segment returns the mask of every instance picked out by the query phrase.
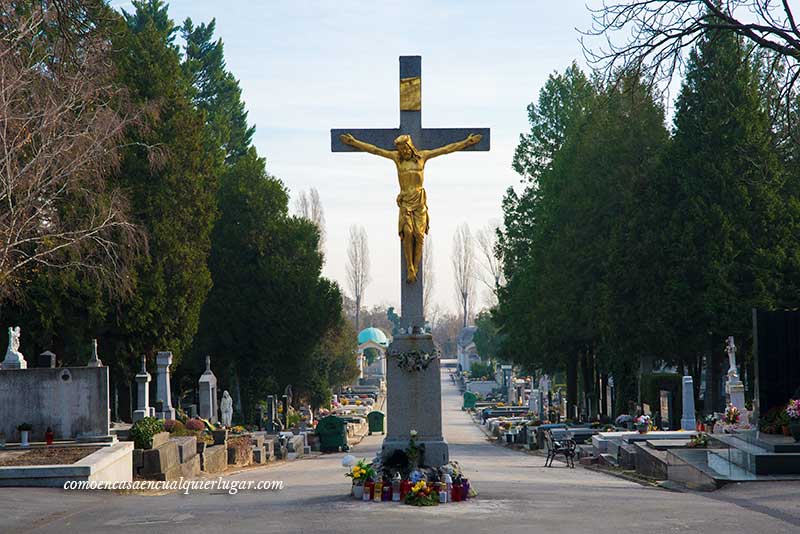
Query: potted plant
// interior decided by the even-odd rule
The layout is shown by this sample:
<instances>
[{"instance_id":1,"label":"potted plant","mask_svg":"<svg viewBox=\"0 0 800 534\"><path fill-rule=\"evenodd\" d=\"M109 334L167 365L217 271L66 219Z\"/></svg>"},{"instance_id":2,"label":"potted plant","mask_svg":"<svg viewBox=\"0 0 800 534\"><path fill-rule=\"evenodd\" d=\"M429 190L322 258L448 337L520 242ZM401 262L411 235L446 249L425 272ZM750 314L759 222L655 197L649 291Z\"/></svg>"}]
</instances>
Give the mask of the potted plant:
<instances>
[{"instance_id":1,"label":"potted plant","mask_svg":"<svg viewBox=\"0 0 800 534\"><path fill-rule=\"evenodd\" d=\"M18 424L17 429L20 433L21 439L21 447L29 447L29 434L33 427L28 423L23 423L19 425Z\"/></svg>"},{"instance_id":2,"label":"potted plant","mask_svg":"<svg viewBox=\"0 0 800 534\"><path fill-rule=\"evenodd\" d=\"M352 488L351 493L355 499L359 500L363 499L364 487L365 482L375 477L376 473L371 464L368 464L365 459L361 459L353 466L349 472L344 475L347 477L352 478Z\"/></svg>"},{"instance_id":3,"label":"potted plant","mask_svg":"<svg viewBox=\"0 0 800 534\"><path fill-rule=\"evenodd\" d=\"M786 414L789 420L789 427L791 435L794 439L795 442L800 442L800 399L791 399L786 409Z\"/></svg>"}]
</instances>

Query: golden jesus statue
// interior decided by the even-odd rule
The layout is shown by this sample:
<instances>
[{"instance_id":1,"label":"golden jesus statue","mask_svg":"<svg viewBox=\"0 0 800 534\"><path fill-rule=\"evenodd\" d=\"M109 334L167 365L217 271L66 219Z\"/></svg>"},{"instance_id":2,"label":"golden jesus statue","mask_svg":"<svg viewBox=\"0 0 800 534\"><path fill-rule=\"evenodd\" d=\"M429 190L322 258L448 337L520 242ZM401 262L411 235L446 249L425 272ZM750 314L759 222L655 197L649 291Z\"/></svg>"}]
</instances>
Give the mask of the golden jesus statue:
<instances>
[{"instance_id":1,"label":"golden jesus statue","mask_svg":"<svg viewBox=\"0 0 800 534\"><path fill-rule=\"evenodd\" d=\"M342 134L339 139L345 144L366 152L393 160L397 168L400 191L396 199L399 210L398 232L401 239L406 262L408 283L415 283L422 255L425 236L430 228L424 183L424 167L427 160L442 155L458 151L479 143L483 137L478 134L470 134L466 139L429 150L418 150L414 145L410 135L401 135L394 140L396 150L387 150L354 138L351 134Z\"/></svg>"}]
</instances>

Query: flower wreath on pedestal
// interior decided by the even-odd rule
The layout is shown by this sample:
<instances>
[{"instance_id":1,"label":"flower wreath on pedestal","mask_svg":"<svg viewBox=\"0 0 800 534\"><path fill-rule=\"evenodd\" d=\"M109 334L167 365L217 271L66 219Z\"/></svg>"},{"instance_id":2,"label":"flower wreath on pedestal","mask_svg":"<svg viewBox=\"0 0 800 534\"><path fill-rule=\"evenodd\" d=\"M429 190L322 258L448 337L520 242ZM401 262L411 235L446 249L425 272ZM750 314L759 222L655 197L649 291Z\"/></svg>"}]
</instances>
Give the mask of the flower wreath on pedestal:
<instances>
[{"instance_id":1,"label":"flower wreath on pedestal","mask_svg":"<svg viewBox=\"0 0 800 534\"><path fill-rule=\"evenodd\" d=\"M389 355L397 360L397 366L409 372L422 371L426 370L431 363L439 357L438 349L432 352L426 352L418 350L409 350L411 351L399 352L401 351L390 352Z\"/></svg>"}]
</instances>

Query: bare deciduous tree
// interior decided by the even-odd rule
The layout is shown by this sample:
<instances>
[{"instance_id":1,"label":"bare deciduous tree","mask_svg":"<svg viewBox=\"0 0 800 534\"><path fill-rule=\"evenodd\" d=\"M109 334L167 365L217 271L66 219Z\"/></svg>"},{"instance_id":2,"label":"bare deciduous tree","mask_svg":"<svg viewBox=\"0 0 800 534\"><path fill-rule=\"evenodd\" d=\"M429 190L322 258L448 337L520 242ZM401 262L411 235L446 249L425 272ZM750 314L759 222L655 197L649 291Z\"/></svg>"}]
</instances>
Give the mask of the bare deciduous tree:
<instances>
[{"instance_id":1,"label":"bare deciduous tree","mask_svg":"<svg viewBox=\"0 0 800 534\"><path fill-rule=\"evenodd\" d=\"M434 250L432 240L429 235L424 241L423 250L423 271L424 275L423 298L423 315L430 320L429 313L431 310L431 303L435 281L435 271L433 257Z\"/></svg>"},{"instance_id":2,"label":"bare deciduous tree","mask_svg":"<svg viewBox=\"0 0 800 534\"><path fill-rule=\"evenodd\" d=\"M0 300L18 295L31 273L42 268L82 268L94 273L110 286L124 289L127 269L143 242L142 234L128 219L125 195L109 186L107 179L119 164L119 148L125 128L134 123L134 113L125 109L125 94L113 84L109 40L91 29L89 13L99 8L92 2L33 2L23 9L15 2L0 0L0 207Z\"/></svg>"},{"instance_id":3,"label":"bare deciduous tree","mask_svg":"<svg viewBox=\"0 0 800 534\"><path fill-rule=\"evenodd\" d=\"M360 328L360 313L365 290L370 281L370 265L368 241L367 234L364 227L354 225L350 227L348 248L347 253L348 260L347 265L347 281L355 303L355 325L357 332Z\"/></svg>"},{"instance_id":4,"label":"bare deciduous tree","mask_svg":"<svg viewBox=\"0 0 800 534\"><path fill-rule=\"evenodd\" d=\"M478 231L476 238L478 246L480 261L480 273L479 278L489 290L489 305L493 306L497 303L499 290L505 283L502 267L502 253L498 246L498 238L499 222L496 220L491 220L486 226Z\"/></svg>"},{"instance_id":5,"label":"bare deciduous tree","mask_svg":"<svg viewBox=\"0 0 800 534\"><path fill-rule=\"evenodd\" d=\"M324 212L320 197L317 189L312 187L308 193L301 191L295 201L295 208L298 216L309 220L317 226L320 234L320 250L324 250L325 240L326 236Z\"/></svg>"},{"instance_id":6,"label":"bare deciduous tree","mask_svg":"<svg viewBox=\"0 0 800 534\"><path fill-rule=\"evenodd\" d=\"M696 44L701 36L709 30L731 31L771 54L773 70L783 76L781 95L789 100L800 75L800 28L788 0L640 0L624 2L604 2L601 8L593 10L593 26L586 34L592 36L602 36L607 45L593 50L584 40L584 50L589 60L602 69L611 78L619 71L642 71L656 81L668 80L683 68L687 50Z\"/></svg>"},{"instance_id":7,"label":"bare deciduous tree","mask_svg":"<svg viewBox=\"0 0 800 534\"><path fill-rule=\"evenodd\" d=\"M456 229L453 240L452 262L455 281L455 287L459 305L462 312L462 323L465 328L470 318L473 305L475 272L475 263L473 239L468 225L464 223Z\"/></svg>"}]
</instances>

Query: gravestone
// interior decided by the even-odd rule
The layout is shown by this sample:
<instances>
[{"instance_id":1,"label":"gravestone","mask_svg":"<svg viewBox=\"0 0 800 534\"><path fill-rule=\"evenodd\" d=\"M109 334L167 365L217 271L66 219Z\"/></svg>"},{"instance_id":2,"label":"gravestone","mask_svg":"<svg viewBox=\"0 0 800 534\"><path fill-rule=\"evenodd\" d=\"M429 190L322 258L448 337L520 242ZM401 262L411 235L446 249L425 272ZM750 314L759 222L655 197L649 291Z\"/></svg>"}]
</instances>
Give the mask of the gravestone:
<instances>
[{"instance_id":1,"label":"gravestone","mask_svg":"<svg viewBox=\"0 0 800 534\"><path fill-rule=\"evenodd\" d=\"M141 368L139 373L134 377L137 384L137 409L133 412L132 419L133 422L155 415L154 408L150 406L149 399L149 384L151 380L151 375L147 372L146 365L146 355L141 355Z\"/></svg>"},{"instance_id":2,"label":"gravestone","mask_svg":"<svg viewBox=\"0 0 800 534\"><path fill-rule=\"evenodd\" d=\"M682 410L681 429L685 431L694 431L696 427L693 379L691 376L684 376L682 380Z\"/></svg>"},{"instance_id":3,"label":"gravestone","mask_svg":"<svg viewBox=\"0 0 800 534\"><path fill-rule=\"evenodd\" d=\"M265 431L270 434L274 434L282 430L278 417L276 397L273 395L268 395L266 400L265 421Z\"/></svg>"},{"instance_id":4,"label":"gravestone","mask_svg":"<svg viewBox=\"0 0 800 534\"><path fill-rule=\"evenodd\" d=\"M659 396L660 412L662 424L662 430L670 430L672 427L672 419L673 415L672 410L672 392L660 389Z\"/></svg>"},{"instance_id":5,"label":"gravestone","mask_svg":"<svg viewBox=\"0 0 800 534\"><path fill-rule=\"evenodd\" d=\"M418 433L417 442L425 445L424 464L435 467L447 463L449 459L448 447L443 438L441 427L441 383L439 358L432 336L426 332L423 308L424 265L422 247L428 224L423 177L425 160L459 150L489 150L489 131L483 128L459 129L426 129L421 125L421 56L400 56L400 127L390 129L331 129L331 147L333 152L346 152L360 150L394 160L399 173L401 167L416 175L416 181L400 180L405 185L396 201L401 208L399 231L401 238L401 315L397 332L387 352L387 433L383 446L383 455L387 456L397 449L403 450L408 447L412 429Z\"/></svg>"},{"instance_id":6,"label":"gravestone","mask_svg":"<svg viewBox=\"0 0 800 534\"><path fill-rule=\"evenodd\" d=\"M156 413L156 417L163 419L175 419L175 409L171 406L170 367L173 357L172 353L168 351L158 352L156 358L157 369L156 384L156 401L162 401L162 411Z\"/></svg>"},{"instance_id":7,"label":"gravestone","mask_svg":"<svg viewBox=\"0 0 800 534\"><path fill-rule=\"evenodd\" d=\"M57 359L56 354L49 351L45 351L38 356L37 363L37 367L42 368L56 368Z\"/></svg>"},{"instance_id":8,"label":"gravestone","mask_svg":"<svg viewBox=\"0 0 800 534\"><path fill-rule=\"evenodd\" d=\"M217 380L214 374L211 370L211 360L210 356L206 356L206 368L199 380L199 414L201 418L206 419L213 423L217 423L218 404L217 389Z\"/></svg>"},{"instance_id":9,"label":"gravestone","mask_svg":"<svg viewBox=\"0 0 800 534\"><path fill-rule=\"evenodd\" d=\"M540 413L540 404L541 406L540 397L540 390L536 389L532 389L529 396L528 403L528 413L536 415L538 417Z\"/></svg>"},{"instance_id":10,"label":"gravestone","mask_svg":"<svg viewBox=\"0 0 800 534\"><path fill-rule=\"evenodd\" d=\"M754 411L762 416L768 411L775 408L784 408L790 399L800 396L798 389L800 382L800 311L790 310L767 311L753 309L754 376L755 374L753 399Z\"/></svg>"}]
</instances>

